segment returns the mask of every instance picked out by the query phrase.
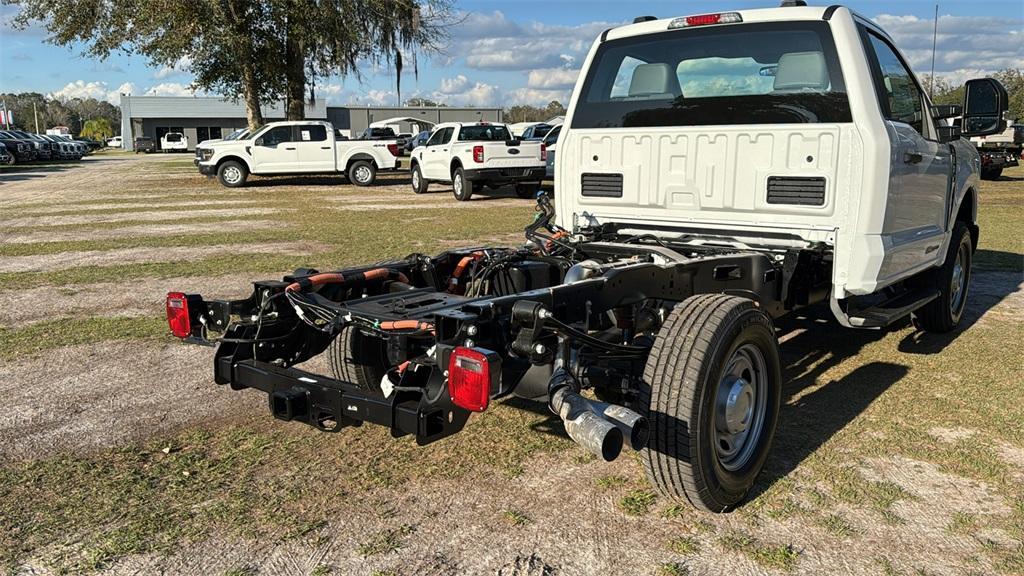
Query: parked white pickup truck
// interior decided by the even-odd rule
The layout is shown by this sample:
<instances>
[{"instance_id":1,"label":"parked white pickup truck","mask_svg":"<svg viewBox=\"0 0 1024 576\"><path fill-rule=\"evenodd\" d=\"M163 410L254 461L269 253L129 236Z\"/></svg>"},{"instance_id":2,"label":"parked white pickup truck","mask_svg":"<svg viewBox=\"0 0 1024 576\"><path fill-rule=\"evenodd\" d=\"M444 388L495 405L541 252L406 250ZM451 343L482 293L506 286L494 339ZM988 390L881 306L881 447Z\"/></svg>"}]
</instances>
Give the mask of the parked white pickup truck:
<instances>
[{"instance_id":1,"label":"parked white pickup truck","mask_svg":"<svg viewBox=\"0 0 1024 576\"><path fill-rule=\"evenodd\" d=\"M188 137L179 132L169 132L160 138L160 144L162 152L187 152L188 148Z\"/></svg>"},{"instance_id":2,"label":"parked white pickup truck","mask_svg":"<svg viewBox=\"0 0 1024 576\"><path fill-rule=\"evenodd\" d=\"M411 165L412 188L417 195L426 192L430 182L451 182L456 200L468 200L480 185L494 188L513 183L518 197L529 198L536 194L545 175L546 145L536 141L527 142L514 139L506 125L489 123L446 123L438 125L425 145L418 147L412 152Z\"/></svg>"},{"instance_id":3,"label":"parked white pickup truck","mask_svg":"<svg viewBox=\"0 0 1024 576\"><path fill-rule=\"evenodd\" d=\"M270 123L244 139L226 140L203 146L197 152L197 166L201 174L217 177L221 184L227 187L242 187L250 174L263 175L343 173L357 186L369 186L375 182L377 171L397 169L398 145L393 141L337 140L334 128L330 123L321 121L291 121Z\"/></svg>"}]
</instances>

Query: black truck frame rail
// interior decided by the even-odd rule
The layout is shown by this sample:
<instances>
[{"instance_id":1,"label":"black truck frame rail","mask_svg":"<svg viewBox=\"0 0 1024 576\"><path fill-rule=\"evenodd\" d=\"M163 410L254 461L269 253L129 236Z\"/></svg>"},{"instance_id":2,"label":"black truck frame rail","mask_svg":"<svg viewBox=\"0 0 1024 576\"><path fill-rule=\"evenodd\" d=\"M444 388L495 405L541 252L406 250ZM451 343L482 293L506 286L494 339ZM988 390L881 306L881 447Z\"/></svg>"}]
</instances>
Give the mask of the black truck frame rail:
<instances>
[{"instance_id":1,"label":"black truck frame rail","mask_svg":"<svg viewBox=\"0 0 1024 576\"><path fill-rule=\"evenodd\" d=\"M796 250L783 254L722 248L678 247L663 243L620 242L613 237L576 244L572 258L556 259L531 249L471 249L446 252L434 258L416 254L401 261L329 273L361 280L342 287L326 284L302 294L304 305L287 305L290 285L312 286L311 278L324 275L315 270L301 269L280 281L255 281L253 295L241 301L205 301L197 295L186 295L190 343L216 344L215 381L236 389L255 388L268 394L270 412L281 420L302 422L327 432L367 422L387 427L395 437L413 435L423 445L459 432L471 413L452 402L445 368L457 346L488 352L495 375L490 397L497 400L532 385L534 397L548 392L550 372L541 370L540 383L531 368L566 364L574 345L615 352L609 361L594 353L575 375L585 385L601 387L639 373L653 337L620 344L603 343L588 333L613 314L629 315L645 302L680 302L697 293L724 293L752 299L773 317L807 302L820 275L808 271L820 264L821 255L814 250ZM386 341L387 364L392 367L412 364L412 369L387 371L392 390L385 392L386 382L370 386L307 372L293 367L325 351L348 325ZM490 250L501 250L516 273L499 294L474 297L452 293L450 277L458 262ZM316 325L309 323L302 306L330 313L331 321ZM414 323L418 330L388 331L384 324ZM389 278L370 282L363 277L385 268ZM224 333L220 338L209 339L210 330ZM520 290L539 283L540 288Z\"/></svg>"}]
</instances>

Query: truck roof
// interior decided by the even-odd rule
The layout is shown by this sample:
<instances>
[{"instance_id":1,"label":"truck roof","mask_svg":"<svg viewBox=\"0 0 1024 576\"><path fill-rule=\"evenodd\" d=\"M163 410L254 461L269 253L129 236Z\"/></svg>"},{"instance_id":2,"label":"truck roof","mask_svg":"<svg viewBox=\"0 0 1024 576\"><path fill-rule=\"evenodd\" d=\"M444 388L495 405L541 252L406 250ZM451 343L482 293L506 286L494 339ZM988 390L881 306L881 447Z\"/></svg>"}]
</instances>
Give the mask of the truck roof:
<instances>
[{"instance_id":1,"label":"truck roof","mask_svg":"<svg viewBox=\"0 0 1024 576\"><path fill-rule=\"evenodd\" d=\"M507 129L509 128L507 124L500 122L445 122L434 126L432 131L449 127L460 128L464 126L488 125L497 126L503 126Z\"/></svg>"},{"instance_id":2,"label":"truck roof","mask_svg":"<svg viewBox=\"0 0 1024 576\"><path fill-rule=\"evenodd\" d=\"M726 9L714 11L697 12L639 22L609 29L602 34L601 41L651 34L671 30L672 21L682 20L688 17L716 14L739 14L743 23L829 20L835 15L841 13L848 16L855 17L879 31L879 27L867 18L841 5L825 6L798 6L735 10ZM714 26L727 26L731 23L714 24Z\"/></svg>"}]
</instances>

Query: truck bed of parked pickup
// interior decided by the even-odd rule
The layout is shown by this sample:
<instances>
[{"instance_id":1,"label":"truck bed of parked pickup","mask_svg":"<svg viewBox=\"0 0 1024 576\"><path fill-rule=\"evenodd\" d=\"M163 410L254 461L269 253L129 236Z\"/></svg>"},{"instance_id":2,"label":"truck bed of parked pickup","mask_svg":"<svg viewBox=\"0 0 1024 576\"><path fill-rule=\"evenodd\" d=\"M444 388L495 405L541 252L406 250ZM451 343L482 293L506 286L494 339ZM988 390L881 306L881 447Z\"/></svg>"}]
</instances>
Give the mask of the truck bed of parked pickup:
<instances>
[{"instance_id":1,"label":"truck bed of parked pickup","mask_svg":"<svg viewBox=\"0 0 1024 576\"><path fill-rule=\"evenodd\" d=\"M293 121L268 124L244 139L224 140L204 145L197 150L197 166L202 174L217 177L221 184L228 187L244 186L249 175L287 175L343 173L357 186L368 186L374 184L378 170L393 170L398 167L399 150L396 142L377 140L337 140L336 132L330 123L317 121Z\"/></svg>"}]
</instances>

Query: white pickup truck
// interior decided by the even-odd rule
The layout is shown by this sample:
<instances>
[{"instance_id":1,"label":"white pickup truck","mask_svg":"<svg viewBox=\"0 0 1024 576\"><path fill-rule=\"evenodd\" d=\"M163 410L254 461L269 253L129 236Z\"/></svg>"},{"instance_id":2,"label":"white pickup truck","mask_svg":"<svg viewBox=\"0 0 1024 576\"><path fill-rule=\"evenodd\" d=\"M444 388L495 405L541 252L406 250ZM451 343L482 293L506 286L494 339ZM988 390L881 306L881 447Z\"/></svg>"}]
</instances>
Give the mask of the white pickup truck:
<instances>
[{"instance_id":1,"label":"white pickup truck","mask_svg":"<svg viewBox=\"0 0 1024 576\"><path fill-rule=\"evenodd\" d=\"M514 139L506 125L490 123L446 123L437 125L427 143L411 152L411 180L414 193L421 194L427 191L430 182L452 182L454 197L460 201L469 200L480 185L493 188L512 183L519 197L530 198L536 194L545 175L546 149L544 144L534 141L528 142Z\"/></svg>"},{"instance_id":2,"label":"white pickup truck","mask_svg":"<svg viewBox=\"0 0 1024 576\"><path fill-rule=\"evenodd\" d=\"M291 175L333 173L343 173L357 186L369 186L375 182L377 171L392 170L398 167L398 147L395 141L338 140L332 124L321 121L290 121L270 123L244 139L226 140L204 145L198 149L196 164L201 174L217 177L221 184L227 187L241 187L245 184L249 175Z\"/></svg>"},{"instance_id":3,"label":"white pickup truck","mask_svg":"<svg viewBox=\"0 0 1024 576\"><path fill-rule=\"evenodd\" d=\"M472 247L337 270L300 269L278 281L256 282L250 296L226 302L173 291L167 301L169 326L176 336L198 344L216 343L215 382L268 394L272 416L330 431L372 422L424 445L459 433L471 415L510 395L545 400L572 439L595 456L612 461L626 448L638 450L650 483L662 495L719 513L741 504L764 467L780 416L818 417L817 412L779 409L791 392L773 320L815 304L829 306L840 327L881 330L908 316L922 332L952 332L966 316L973 257L978 241L979 154L965 138L1003 132L1008 92L993 78L967 81L964 106L933 106L891 37L876 24L846 8L797 6L638 19L599 35L583 65L558 142L555 204L542 193L522 247ZM417 150L414 183L429 179L465 178L470 166L485 166L493 147L454 133L472 125L446 125L435 133L434 152ZM308 372L301 363L327 351L334 377Z\"/></svg>"}]
</instances>

